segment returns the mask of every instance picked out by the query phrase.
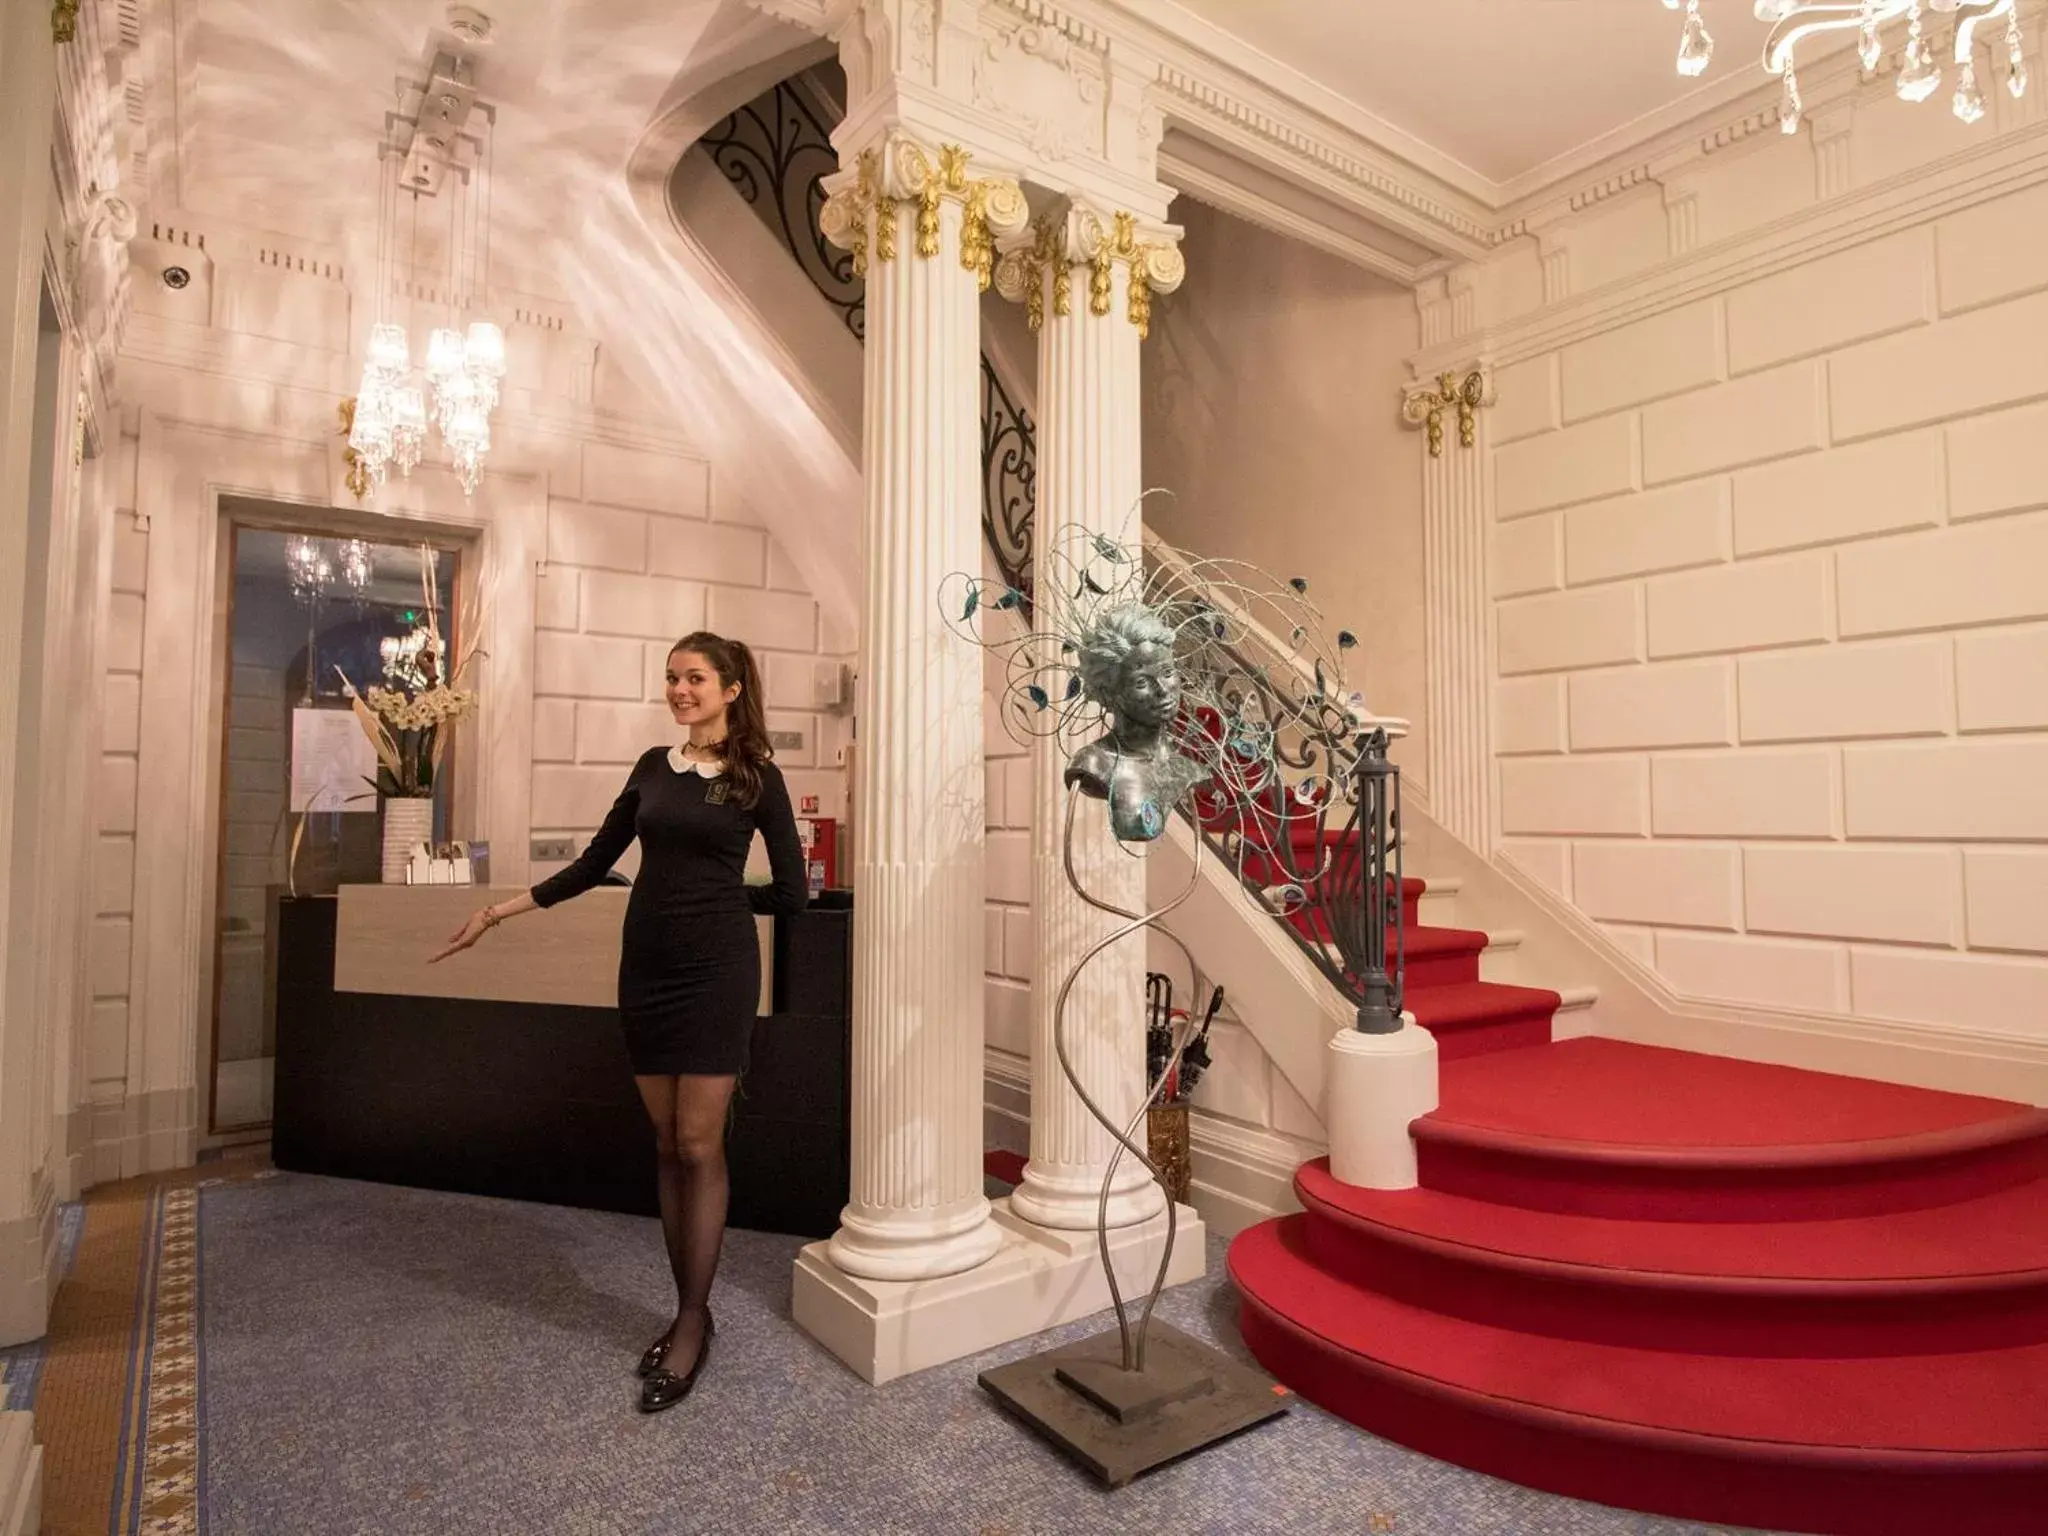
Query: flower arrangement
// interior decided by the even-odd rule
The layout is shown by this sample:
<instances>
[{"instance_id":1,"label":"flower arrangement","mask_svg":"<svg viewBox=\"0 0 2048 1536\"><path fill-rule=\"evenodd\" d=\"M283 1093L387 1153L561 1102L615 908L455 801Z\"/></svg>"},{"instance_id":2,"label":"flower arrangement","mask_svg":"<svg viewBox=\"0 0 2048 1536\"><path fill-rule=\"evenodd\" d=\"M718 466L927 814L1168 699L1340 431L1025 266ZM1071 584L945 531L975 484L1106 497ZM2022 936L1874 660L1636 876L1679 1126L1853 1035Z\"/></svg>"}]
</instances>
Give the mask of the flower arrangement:
<instances>
[{"instance_id":1,"label":"flower arrangement","mask_svg":"<svg viewBox=\"0 0 2048 1536\"><path fill-rule=\"evenodd\" d=\"M373 786L386 799L422 799L430 797L455 724L477 711L480 695L459 685L481 651L475 647L452 661L440 627L440 598L432 548L421 546L423 618L410 633L382 641L383 683L359 692L350 679L337 668L350 707L376 751L379 767ZM479 629L472 614L468 632Z\"/></svg>"}]
</instances>

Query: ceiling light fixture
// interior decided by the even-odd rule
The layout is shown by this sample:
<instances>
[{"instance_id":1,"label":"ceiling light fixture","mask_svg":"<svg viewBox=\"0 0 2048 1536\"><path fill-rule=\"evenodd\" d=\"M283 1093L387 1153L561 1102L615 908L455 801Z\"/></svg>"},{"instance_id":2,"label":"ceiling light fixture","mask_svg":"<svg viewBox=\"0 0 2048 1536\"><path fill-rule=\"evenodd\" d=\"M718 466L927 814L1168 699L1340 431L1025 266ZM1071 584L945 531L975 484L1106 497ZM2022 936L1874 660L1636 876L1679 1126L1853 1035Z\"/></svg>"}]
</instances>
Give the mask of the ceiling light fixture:
<instances>
[{"instance_id":1,"label":"ceiling light fixture","mask_svg":"<svg viewBox=\"0 0 2048 1536\"><path fill-rule=\"evenodd\" d=\"M1975 50L1975 34L1984 24L2004 19L2005 86L2016 100L2024 95L2028 82L2016 0L1862 0L1858 3L1817 3L1813 0L1753 0L1755 18L1771 25L1762 58L1766 71L1783 79L1780 125L1785 134L1796 132L1804 112L1797 75L1795 53L1800 42L1823 33L1855 29L1858 35L1858 56L1866 79L1875 73L1887 53L1882 28L1903 17L1906 27L1895 90L1902 100L1924 102L1940 88L1942 75L1928 31L1928 14L1953 15L1950 56L1956 70L1956 86L1950 101L1954 116L1968 124L1981 120L1987 112ZM1667 9L1686 11L1677 60L1678 73L1691 77L1703 73L1714 47L1699 14L1699 0L1661 0Z\"/></svg>"},{"instance_id":2,"label":"ceiling light fixture","mask_svg":"<svg viewBox=\"0 0 2048 1536\"><path fill-rule=\"evenodd\" d=\"M405 476L419 463L429 424L437 427L466 495L473 494L491 445L490 424L507 370L504 335L497 323L475 312L489 292L490 197L494 181L495 109L477 98L471 62L455 53L436 52L426 82L405 87L410 111L387 114L385 140L379 145L379 207L376 323L371 328L349 441L373 483L380 486L393 466ZM447 322L431 331L420 379L414 372L407 328L387 316L394 286L397 199L409 194L415 242L420 198L436 196L449 187ZM465 11L463 34L489 33L489 18Z\"/></svg>"}]
</instances>

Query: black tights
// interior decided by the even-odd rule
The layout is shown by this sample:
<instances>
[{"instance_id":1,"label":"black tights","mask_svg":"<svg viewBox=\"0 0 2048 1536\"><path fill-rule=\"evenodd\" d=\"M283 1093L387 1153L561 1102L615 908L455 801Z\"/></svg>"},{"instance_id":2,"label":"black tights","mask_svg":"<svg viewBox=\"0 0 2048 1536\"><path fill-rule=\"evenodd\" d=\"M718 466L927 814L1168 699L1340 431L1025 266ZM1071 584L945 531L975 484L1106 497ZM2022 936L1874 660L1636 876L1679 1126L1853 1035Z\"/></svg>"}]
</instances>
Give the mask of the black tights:
<instances>
[{"instance_id":1,"label":"black tights","mask_svg":"<svg viewBox=\"0 0 2048 1536\"><path fill-rule=\"evenodd\" d=\"M720 1253L728 1203L728 1181L725 1148L727 1110L736 1079L730 1076L642 1077L635 1078L656 1133L659 1203L664 1238L679 1305L670 1333L671 1347L665 1367L681 1376L693 1366L701 1345L706 1309Z\"/></svg>"}]
</instances>

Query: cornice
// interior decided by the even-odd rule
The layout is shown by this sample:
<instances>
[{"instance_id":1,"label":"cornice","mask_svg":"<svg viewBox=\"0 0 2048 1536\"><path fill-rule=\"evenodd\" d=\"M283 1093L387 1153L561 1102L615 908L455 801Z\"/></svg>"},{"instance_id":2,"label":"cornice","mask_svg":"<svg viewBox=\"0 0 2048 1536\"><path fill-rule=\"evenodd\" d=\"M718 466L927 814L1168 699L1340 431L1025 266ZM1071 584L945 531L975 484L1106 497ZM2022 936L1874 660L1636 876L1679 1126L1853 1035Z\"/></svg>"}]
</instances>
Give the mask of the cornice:
<instances>
[{"instance_id":1,"label":"cornice","mask_svg":"<svg viewBox=\"0 0 2048 1536\"><path fill-rule=\"evenodd\" d=\"M1188 197L1226 209L1237 217L1326 252L1405 286L1425 280L1452 260L1424 247L1413 253L1389 251L1385 232L1350 206L1305 189L1241 158L1233 165L1219 165L1205 143L1171 135L1160 151L1160 177Z\"/></svg>"},{"instance_id":2,"label":"cornice","mask_svg":"<svg viewBox=\"0 0 2048 1536\"><path fill-rule=\"evenodd\" d=\"M1445 255L1471 256L1483 249L1490 220L1488 204L1470 170L1165 0L988 0L990 4L1042 23L1080 29L1147 61L1154 81L1149 94L1168 125L1227 143L1409 235L1418 236Z\"/></svg>"},{"instance_id":3,"label":"cornice","mask_svg":"<svg viewBox=\"0 0 2048 1536\"><path fill-rule=\"evenodd\" d=\"M1488 327L1454 327L1410 358L1413 376L1423 380L1478 359L1498 368L1547 353L1571 343L1977 205L2048 182L2048 118L1866 187L1857 189L1714 244L1676 256L1638 274L1544 306L1514 320Z\"/></svg>"}]
</instances>

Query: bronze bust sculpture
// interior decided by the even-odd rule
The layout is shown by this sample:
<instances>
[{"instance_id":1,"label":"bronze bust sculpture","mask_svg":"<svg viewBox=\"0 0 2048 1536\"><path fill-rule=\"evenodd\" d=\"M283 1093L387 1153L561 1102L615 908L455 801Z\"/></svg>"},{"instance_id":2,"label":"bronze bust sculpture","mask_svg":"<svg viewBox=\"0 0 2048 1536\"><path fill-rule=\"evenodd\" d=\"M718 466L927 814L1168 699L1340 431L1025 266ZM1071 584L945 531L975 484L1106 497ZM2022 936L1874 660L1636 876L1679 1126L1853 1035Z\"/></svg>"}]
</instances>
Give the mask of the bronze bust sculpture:
<instances>
[{"instance_id":1,"label":"bronze bust sculpture","mask_svg":"<svg viewBox=\"0 0 2048 1536\"><path fill-rule=\"evenodd\" d=\"M1107 803L1112 832L1120 842L1143 842L1158 839L1182 797L1209 774L1205 767L1179 750L1170 730L1182 701L1173 630L1151 607L1134 602L1107 609L1086 626L1076 645L1082 692L1103 710L1111 723L1108 732L1074 752L1063 775L1064 784Z\"/></svg>"}]
</instances>

